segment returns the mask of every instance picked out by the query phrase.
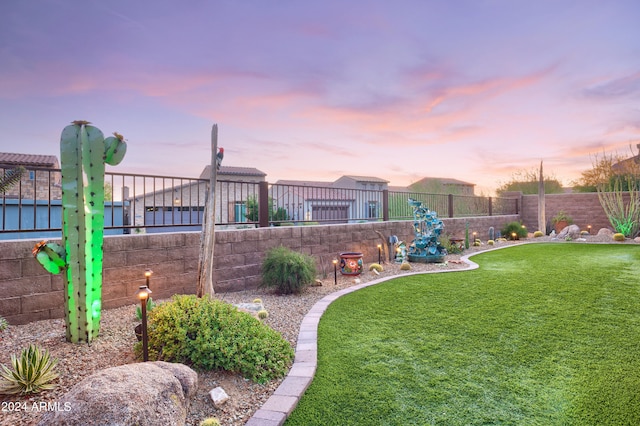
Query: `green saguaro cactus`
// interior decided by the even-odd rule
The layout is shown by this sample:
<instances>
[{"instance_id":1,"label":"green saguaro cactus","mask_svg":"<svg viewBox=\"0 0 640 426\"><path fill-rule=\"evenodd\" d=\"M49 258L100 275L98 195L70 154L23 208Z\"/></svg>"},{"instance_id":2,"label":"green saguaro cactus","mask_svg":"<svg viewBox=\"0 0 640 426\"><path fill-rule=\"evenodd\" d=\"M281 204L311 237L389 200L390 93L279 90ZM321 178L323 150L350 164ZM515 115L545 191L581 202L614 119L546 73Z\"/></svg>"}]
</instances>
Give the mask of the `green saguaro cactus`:
<instances>
[{"instance_id":1,"label":"green saguaro cactus","mask_svg":"<svg viewBox=\"0 0 640 426\"><path fill-rule=\"evenodd\" d=\"M54 243L41 242L34 247L33 254L46 270L56 274L64 271L66 335L67 340L74 343L81 342L90 342L98 335L101 312L104 214L104 186L105 164L116 165L120 163L126 153L126 145L122 136L116 133L112 136L105 138L102 132L85 121L75 121L62 131L60 147L61 156L63 224L62 233L62 246Z\"/></svg>"}]
</instances>

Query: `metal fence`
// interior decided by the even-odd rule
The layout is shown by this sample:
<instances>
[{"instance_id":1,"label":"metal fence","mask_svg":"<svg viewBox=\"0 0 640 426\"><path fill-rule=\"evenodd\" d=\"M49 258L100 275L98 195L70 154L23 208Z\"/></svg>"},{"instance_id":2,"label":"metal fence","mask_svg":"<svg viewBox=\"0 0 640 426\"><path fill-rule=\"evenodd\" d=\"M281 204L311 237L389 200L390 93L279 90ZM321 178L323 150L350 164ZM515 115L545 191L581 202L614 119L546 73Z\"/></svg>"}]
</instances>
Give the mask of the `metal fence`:
<instances>
[{"instance_id":1,"label":"metal fence","mask_svg":"<svg viewBox=\"0 0 640 426\"><path fill-rule=\"evenodd\" d=\"M462 217L519 214L518 199L419 193L381 190L337 188L330 185L271 184L264 182L219 180L216 189L215 222L220 227L249 227L328 223L349 223L369 221L404 220L412 219L414 213L408 203L409 198L418 200L441 217ZM106 172L105 177L105 234L169 232L201 229L209 181L195 178ZM62 189L59 169L28 168L19 182L0 193L0 239L41 237L46 238L59 237L62 225ZM8 170L0 165L0 180Z\"/></svg>"}]
</instances>

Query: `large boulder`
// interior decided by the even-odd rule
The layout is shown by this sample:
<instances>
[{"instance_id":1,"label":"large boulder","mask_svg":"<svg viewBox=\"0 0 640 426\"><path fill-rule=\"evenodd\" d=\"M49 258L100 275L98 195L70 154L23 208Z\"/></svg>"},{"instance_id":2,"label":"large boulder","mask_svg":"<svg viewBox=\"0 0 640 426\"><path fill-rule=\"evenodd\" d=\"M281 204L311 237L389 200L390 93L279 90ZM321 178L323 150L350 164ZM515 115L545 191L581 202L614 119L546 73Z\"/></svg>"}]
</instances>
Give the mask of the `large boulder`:
<instances>
[{"instance_id":1,"label":"large boulder","mask_svg":"<svg viewBox=\"0 0 640 426\"><path fill-rule=\"evenodd\" d=\"M578 225L573 224L568 226L567 226L561 230L561 232L557 235L557 239L564 240L568 237L573 240L575 240L581 237L580 233L580 229Z\"/></svg>"},{"instance_id":2,"label":"large boulder","mask_svg":"<svg viewBox=\"0 0 640 426\"><path fill-rule=\"evenodd\" d=\"M102 370L86 378L77 384L59 400L59 406L62 410L45 412L38 425L46 426L107 425L120 426L137 425L141 426L174 425L185 425L189 400L197 391L197 373L185 365L158 361L123 365Z\"/></svg>"}]
</instances>

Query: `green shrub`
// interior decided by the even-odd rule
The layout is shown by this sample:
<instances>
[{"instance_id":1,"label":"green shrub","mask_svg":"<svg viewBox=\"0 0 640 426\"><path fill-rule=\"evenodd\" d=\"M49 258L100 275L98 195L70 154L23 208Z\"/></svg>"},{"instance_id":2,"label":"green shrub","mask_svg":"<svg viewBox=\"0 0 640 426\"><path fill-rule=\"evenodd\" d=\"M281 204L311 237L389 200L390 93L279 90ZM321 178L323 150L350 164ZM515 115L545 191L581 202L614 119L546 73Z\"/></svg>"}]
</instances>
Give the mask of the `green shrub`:
<instances>
[{"instance_id":1,"label":"green shrub","mask_svg":"<svg viewBox=\"0 0 640 426\"><path fill-rule=\"evenodd\" d=\"M451 240L452 236L448 234L442 234L439 240L441 245L446 249L447 253L452 254L459 254L463 252L465 250L459 245L451 242Z\"/></svg>"},{"instance_id":2,"label":"green shrub","mask_svg":"<svg viewBox=\"0 0 640 426\"><path fill-rule=\"evenodd\" d=\"M616 233L614 234L613 235L613 240L616 241L621 242L625 240L625 238L624 234L620 233Z\"/></svg>"},{"instance_id":3,"label":"green shrub","mask_svg":"<svg viewBox=\"0 0 640 426\"><path fill-rule=\"evenodd\" d=\"M3 331L8 328L9 325L7 320L4 317L0 316L0 332Z\"/></svg>"},{"instance_id":4,"label":"green shrub","mask_svg":"<svg viewBox=\"0 0 640 426\"><path fill-rule=\"evenodd\" d=\"M512 221L514 222L507 223L503 228L501 232L504 237L510 239L518 239L522 238L526 238L528 234L527 229L523 227L522 223L517 221ZM513 234L515 233L515 238L514 238Z\"/></svg>"},{"instance_id":5,"label":"green shrub","mask_svg":"<svg viewBox=\"0 0 640 426\"><path fill-rule=\"evenodd\" d=\"M276 288L278 293L283 294L299 293L305 286L314 282L316 274L316 269L315 260L310 256L293 251L285 247L281 246L268 251L263 262L262 269L262 280L261 287L267 287Z\"/></svg>"},{"instance_id":6,"label":"green shrub","mask_svg":"<svg viewBox=\"0 0 640 426\"><path fill-rule=\"evenodd\" d=\"M55 370L58 360L54 358L50 358L49 352L34 345L30 345L28 348L23 350L19 358L13 354L11 357L12 370L3 364L0 374L0 393L7 394L30 394L52 389L56 386L50 383L59 376Z\"/></svg>"},{"instance_id":7,"label":"green shrub","mask_svg":"<svg viewBox=\"0 0 640 426\"><path fill-rule=\"evenodd\" d=\"M233 305L209 297L199 298L193 295L174 295L171 301L160 304L150 313L148 329L149 341L149 359L183 363L205 370L220 369L240 373L245 377L261 383L283 376L291 363L294 354L290 344L278 333L249 314L238 311ZM135 350L139 353L142 343L138 343Z\"/></svg>"}]
</instances>

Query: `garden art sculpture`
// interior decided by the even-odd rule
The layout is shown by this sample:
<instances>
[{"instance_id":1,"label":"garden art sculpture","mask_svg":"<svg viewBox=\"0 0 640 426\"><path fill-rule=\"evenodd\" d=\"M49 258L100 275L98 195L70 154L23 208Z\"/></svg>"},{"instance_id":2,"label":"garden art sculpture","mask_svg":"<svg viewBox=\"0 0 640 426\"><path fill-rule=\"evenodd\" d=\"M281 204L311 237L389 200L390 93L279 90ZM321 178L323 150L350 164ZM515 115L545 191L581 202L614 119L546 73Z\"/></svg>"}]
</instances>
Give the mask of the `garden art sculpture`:
<instances>
[{"instance_id":1,"label":"garden art sculpture","mask_svg":"<svg viewBox=\"0 0 640 426\"><path fill-rule=\"evenodd\" d=\"M413 207L414 225L414 231L415 239L410 245L408 251L408 258L410 262L435 263L439 263L443 262L447 253L446 249L440 244L439 237L444 227L443 222L437 217L437 213L422 206L422 202L409 198L409 205Z\"/></svg>"},{"instance_id":2,"label":"garden art sculpture","mask_svg":"<svg viewBox=\"0 0 640 426\"><path fill-rule=\"evenodd\" d=\"M75 121L62 130L60 146L61 158L63 220L62 229L62 245L43 241L34 246L33 254L41 265L49 272L55 274L64 273L64 286L66 333L66 340L74 343L83 342L89 343L98 335L101 315L104 213L104 186L105 164L116 165L121 162L126 152L126 144L122 136L117 133L104 139L103 132L86 121Z\"/></svg>"}]
</instances>

